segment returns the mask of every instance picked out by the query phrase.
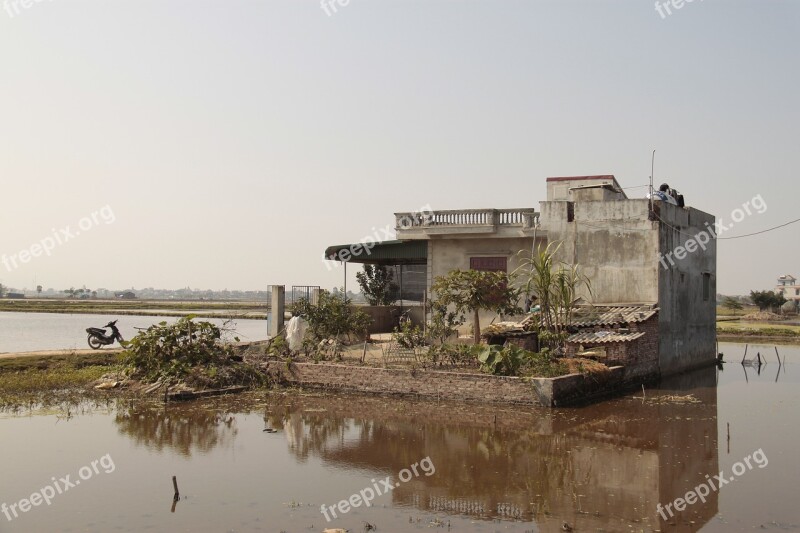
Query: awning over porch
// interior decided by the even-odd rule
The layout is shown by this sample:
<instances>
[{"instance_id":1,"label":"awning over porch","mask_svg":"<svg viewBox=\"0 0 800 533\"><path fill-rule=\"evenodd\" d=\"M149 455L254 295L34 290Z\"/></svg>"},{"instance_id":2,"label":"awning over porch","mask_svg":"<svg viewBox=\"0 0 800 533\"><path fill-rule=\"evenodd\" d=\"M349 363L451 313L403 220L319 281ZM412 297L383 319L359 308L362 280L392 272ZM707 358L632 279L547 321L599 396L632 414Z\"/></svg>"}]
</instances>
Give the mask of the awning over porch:
<instances>
[{"instance_id":1,"label":"awning over porch","mask_svg":"<svg viewBox=\"0 0 800 533\"><path fill-rule=\"evenodd\" d=\"M329 246L325 251L324 257L328 260L345 262L388 266L399 265L425 265L427 261L428 240L392 240L376 243L357 243Z\"/></svg>"}]
</instances>

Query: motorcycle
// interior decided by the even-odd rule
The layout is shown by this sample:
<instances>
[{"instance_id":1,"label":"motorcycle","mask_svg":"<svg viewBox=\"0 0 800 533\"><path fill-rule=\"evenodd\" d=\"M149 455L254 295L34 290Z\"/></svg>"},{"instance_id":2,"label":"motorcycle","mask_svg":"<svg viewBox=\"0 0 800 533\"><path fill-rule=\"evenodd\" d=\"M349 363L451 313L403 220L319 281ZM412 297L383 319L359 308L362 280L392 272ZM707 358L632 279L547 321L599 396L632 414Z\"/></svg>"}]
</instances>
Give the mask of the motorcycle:
<instances>
[{"instance_id":1,"label":"motorcycle","mask_svg":"<svg viewBox=\"0 0 800 533\"><path fill-rule=\"evenodd\" d=\"M124 340L116 326L117 320L107 323L103 328L90 327L86 329L88 336L88 344L93 349L98 349L104 346L110 345L117 341L121 344ZM105 328L111 328L111 334L107 335Z\"/></svg>"}]
</instances>

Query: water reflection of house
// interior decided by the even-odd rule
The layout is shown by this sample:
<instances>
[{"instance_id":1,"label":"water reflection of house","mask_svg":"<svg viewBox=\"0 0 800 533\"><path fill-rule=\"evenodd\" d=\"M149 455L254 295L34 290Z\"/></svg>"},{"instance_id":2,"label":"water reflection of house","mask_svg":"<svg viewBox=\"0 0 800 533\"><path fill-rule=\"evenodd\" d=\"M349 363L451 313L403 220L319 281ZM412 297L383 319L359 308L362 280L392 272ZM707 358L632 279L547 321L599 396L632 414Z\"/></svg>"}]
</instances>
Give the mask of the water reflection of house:
<instances>
[{"instance_id":1,"label":"water reflection of house","mask_svg":"<svg viewBox=\"0 0 800 533\"><path fill-rule=\"evenodd\" d=\"M421 475L393 490L393 504L483 519L499 518L536 522L542 531L558 531L565 520L580 531L613 531L644 530L697 531L717 513L717 494L713 492L705 504L690 506L667 526L658 516L655 506L671 502L705 480L705 474L718 473L715 369L706 369L667 380L661 387L664 393L687 396L691 392L697 403L624 398L572 411L546 411L522 412L481 407L404 402L389 410L382 400L371 398L312 398L286 407L287 413L300 414L306 427L304 435L292 435L292 452L310 453L337 467L365 471L365 476L390 475L396 480L398 472L429 455L437 470L430 476ZM326 409L325 413L306 412L318 404Z\"/></svg>"},{"instance_id":2,"label":"water reflection of house","mask_svg":"<svg viewBox=\"0 0 800 533\"><path fill-rule=\"evenodd\" d=\"M658 372L664 375L713 362L715 337L716 239L712 230L714 217L697 209L643 198L630 198L612 175L547 178L547 200L534 207L511 209L470 209L395 213L397 240L380 243L368 249L358 243L328 247L325 258L344 262L411 267L418 281L424 278L428 295L433 280L453 269L491 270L512 273L520 263L517 253L552 243L561 243L557 259L578 266L591 281L591 293L581 294L596 305L656 311L657 328L647 335L654 348L644 355L632 348L633 359L648 356ZM627 329L630 322L619 322L615 329ZM488 324L494 316L483 316L482 323Z\"/></svg>"}]
</instances>

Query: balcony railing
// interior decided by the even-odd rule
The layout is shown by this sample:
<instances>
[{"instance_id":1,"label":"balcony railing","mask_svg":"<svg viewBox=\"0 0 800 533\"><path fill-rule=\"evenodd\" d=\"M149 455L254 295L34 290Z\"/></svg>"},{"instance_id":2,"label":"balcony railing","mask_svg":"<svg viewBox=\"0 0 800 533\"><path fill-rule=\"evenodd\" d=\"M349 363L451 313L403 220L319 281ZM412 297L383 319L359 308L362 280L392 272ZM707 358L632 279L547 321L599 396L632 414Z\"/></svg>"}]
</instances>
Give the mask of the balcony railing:
<instances>
[{"instance_id":1,"label":"balcony railing","mask_svg":"<svg viewBox=\"0 0 800 533\"><path fill-rule=\"evenodd\" d=\"M396 213L396 227L397 231L433 228L468 228L472 227L490 229L500 227L519 227L523 229L531 229L537 226L539 221L539 213L532 208L521 208L517 209L494 209L452 210Z\"/></svg>"}]
</instances>

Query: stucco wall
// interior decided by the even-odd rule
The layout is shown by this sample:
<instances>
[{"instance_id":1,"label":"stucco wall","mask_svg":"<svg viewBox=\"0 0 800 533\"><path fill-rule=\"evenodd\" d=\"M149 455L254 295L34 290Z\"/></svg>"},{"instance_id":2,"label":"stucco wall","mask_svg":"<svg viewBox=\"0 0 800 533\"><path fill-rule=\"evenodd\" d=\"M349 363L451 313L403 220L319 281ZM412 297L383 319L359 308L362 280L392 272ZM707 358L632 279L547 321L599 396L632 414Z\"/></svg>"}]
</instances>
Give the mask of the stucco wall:
<instances>
[{"instance_id":1,"label":"stucco wall","mask_svg":"<svg viewBox=\"0 0 800 533\"><path fill-rule=\"evenodd\" d=\"M582 296L595 303L642 303L659 302L659 366L662 376L713 362L714 356L716 310L716 240L710 237L703 247L697 245L677 259L674 251L702 232L708 233L707 225L713 226L713 216L693 208L682 208L660 202L653 203L657 217L649 221L649 202L645 199L601 202L541 202L542 224L550 242L563 241L558 258L566 262L580 264L581 272L591 279L592 294L591 298L584 290ZM703 272L709 274L708 300L703 299ZM671 260L662 258L672 252Z\"/></svg>"},{"instance_id":2,"label":"stucco wall","mask_svg":"<svg viewBox=\"0 0 800 533\"><path fill-rule=\"evenodd\" d=\"M470 257L506 257L508 262L507 274L511 274L520 264L517 254L520 250L531 251L533 237L501 238L493 238L447 239L433 239L429 240L428 263L428 270L431 276L431 284L437 276L446 276L452 269L470 270ZM493 319L500 320L494 313L482 312L480 316L480 323L482 328L488 325ZM472 316L466 316L467 322L462 328L463 333L472 331Z\"/></svg>"},{"instance_id":3,"label":"stucco wall","mask_svg":"<svg viewBox=\"0 0 800 533\"><path fill-rule=\"evenodd\" d=\"M709 237L709 242L704 244L705 250L698 246L694 252L688 252L679 260L674 251L680 246L686 247L688 241L702 232L711 237L706 225L713 226L715 220L713 216L693 208L683 209L656 201L656 214L664 221L659 229L660 239L660 253L665 255L663 262L656 259L659 280L660 366L663 375L706 364L712 364L715 358L716 322L716 239ZM703 289L703 272L710 273L710 283L708 299L704 300ZM672 260L666 259L669 253Z\"/></svg>"},{"instance_id":4,"label":"stucco wall","mask_svg":"<svg viewBox=\"0 0 800 533\"><path fill-rule=\"evenodd\" d=\"M657 267L654 257L658 249L657 223L648 219L648 200L625 200L624 201L568 202L541 202L541 222L549 241L562 243L558 251L558 259L567 263L580 265L580 272L591 280L591 295L582 286L579 294L587 300L602 303L655 303L658 299Z\"/></svg>"}]
</instances>

